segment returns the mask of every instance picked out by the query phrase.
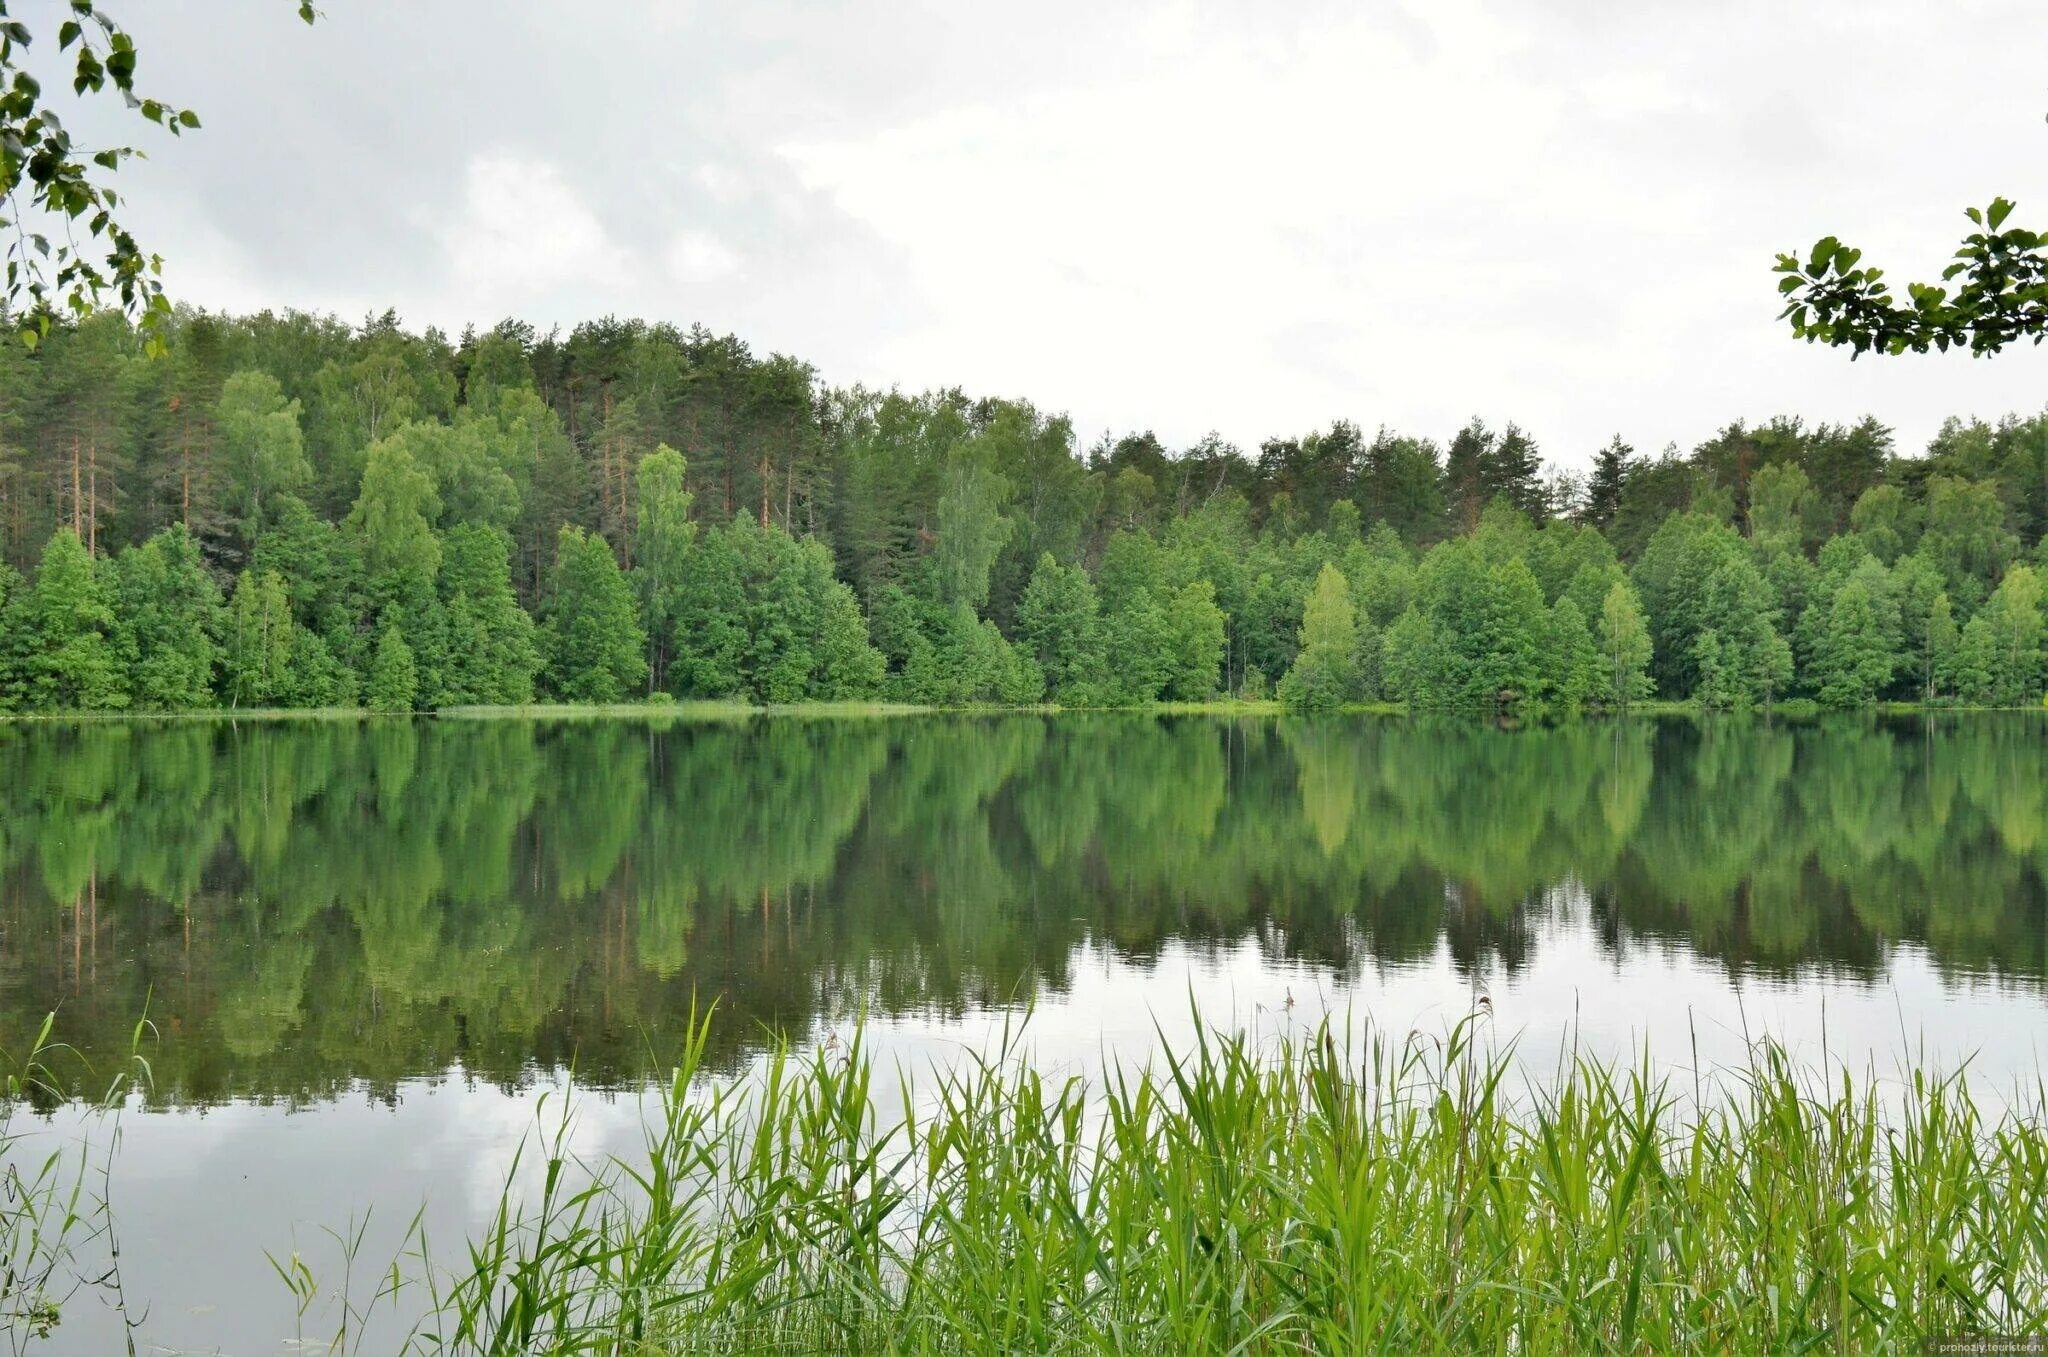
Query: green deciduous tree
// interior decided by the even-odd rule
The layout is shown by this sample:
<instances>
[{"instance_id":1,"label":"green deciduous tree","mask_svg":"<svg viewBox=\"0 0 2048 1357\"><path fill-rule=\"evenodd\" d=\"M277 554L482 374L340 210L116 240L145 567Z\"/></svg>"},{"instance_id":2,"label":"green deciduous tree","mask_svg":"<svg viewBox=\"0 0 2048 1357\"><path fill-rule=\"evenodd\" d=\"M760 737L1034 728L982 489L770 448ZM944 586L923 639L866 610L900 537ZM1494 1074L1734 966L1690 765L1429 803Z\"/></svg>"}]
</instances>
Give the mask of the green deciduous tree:
<instances>
[{"instance_id":1,"label":"green deciduous tree","mask_svg":"<svg viewBox=\"0 0 2048 1357\"><path fill-rule=\"evenodd\" d=\"M246 554L260 535L274 502L281 496L297 492L310 484L313 470L304 453L299 402L286 400L278 381L266 372L243 370L228 377L221 388L218 410L220 455L230 510L238 525L238 543Z\"/></svg>"},{"instance_id":2,"label":"green deciduous tree","mask_svg":"<svg viewBox=\"0 0 2048 1357\"><path fill-rule=\"evenodd\" d=\"M650 642L650 679L656 688L667 688L669 662L677 650L681 599L697 538L697 525L689 519L694 497L686 487L687 464L683 456L664 444L642 459L637 474L637 507L635 583L641 606L642 621Z\"/></svg>"},{"instance_id":3,"label":"green deciduous tree","mask_svg":"<svg viewBox=\"0 0 2048 1357\"><path fill-rule=\"evenodd\" d=\"M240 573L231 600L222 659L224 695L230 705L238 707L286 706L285 695L289 689L294 643L294 622L284 579L276 573L249 568Z\"/></svg>"},{"instance_id":4,"label":"green deciduous tree","mask_svg":"<svg viewBox=\"0 0 2048 1357\"><path fill-rule=\"evenodd\" d=\"M1559 598L1551 608L1543 639L1544 691L1547 698L1569 709L1575 709L1597 694L1603 674L1602 657L1593 636L1575 602L1568 596Z\"/></svg>"},{"instance_id":5,"label":"green deciduous tree","mask_svg":"<svg viewBox=\"0 0 2048 1357\"><path fill-rule=\"evenodd\" d=\"M152 710L182 710L211 706L218 651L215 638L224 623L219 589L203 565L197 542L181 524L154 535L141 546L127 549L112 563L117 645L135 706Z\"/></svg>"},{"instance_id":6,"label":"green deciduous tree","mask_svg":"<svg viewBox=\"0 0 2048 1357\"><path fill-rule=\"evenodd\" d=\"M419 688L418 677L411 648L405 640L403 625L395 614L388 614L380 626L365 690L365 703L371 710L384 713L405 713L415 709Z\"/></svg>"},{"instance_id":7,"label":"green deciduous tree","mask_svg":"<svg viewBox=\"0 0 2048 1357\"><path fill-rule=\"evenodd\" d=\"M116 624L103 571L73 532L63 529L49 539L33 580L8 608L9 687L16 707L30 710L113 709L128 706L129 694L115 644Z\"/></svg>"},{"instance_id":8,"label":"green deciduous tree","mask_svg":"<svg viewBox=\"0 0 2048 1357\"><path fill-rule=\"evenodd\" d=\"M1169 700L1204 702L1216 694L1225 641L1225 621L1210 581L1204 579L1189 582L1169 596L1165 612L1168 668L1164 691Z\"/></svg>"},{"instance_id":9,"label":"green deciduous tree","mask_svg":"<svg viewBox=\"0 0 2048 1357\"><path fill-rule=\"evenodd\" d=\"M1306 601L1300 630L1298 654L1279 685L1279 697L1291 708L1306 710L1330 710L1353 699L1358 635L1356 612L1347 580L1334 565L1324 564Z\"/></svg>"},{"instance_id":10,"label":"green deciduous tree","mask_svg":"<svg viewBox=\"0 0 2048 1357\"><path fill-rule=\"evenodd\" d=\"M556 559L543 609L546 688L556 697L569 702L616 703L640 691L646 675L645 642L633 593L608 543L601 537L565 526L559 534Z\"/></svg>"},{"instance_id":11,"label":"green deciduous tree","mask_svg":"<svg viewBox=\"0 0 2048 1357\"><path fill-rule=\"evenodd\" d=\"M1876 558L1867 556L1833 595L1814 655L1809 682L1822 704L1838 707L1862 706L1881 694L1890 685L1899 656L1899 612L1888 571Z\"/></svg>"},{"instance_id":12,"label":"green deciduous tree","mask_svg":"<svg viewBox=\"0 0 2048 1357\"><path fill-rule=\"evenodd\" d=\"M446 620L447 642L440 700L451 704L524 705L532 700L541 660L534 621L518 604L510 576L513 542L502 528L473 522L452 528L443 539L443 558L439 576L440 599Z\"/></svg>"},{"instance_id":13,"label":"green deciduous tree","mask_svg":"<svg viewBox=\"0 0 2048 1357\"><path fill-rule=\"evenodd\" d=\"M2043 587L2040 575L2030 566L2018 565L2009 570L1977 618L1970 625L1986 624L1978 645L1983 654L1979 661L1988 679L1981 699L2002 706L2033 705L2041 696L2044 653Z\"/></svg>"},{"instance_id":14,"label":"green deciduous tree","mask_svg":"<svg viewBox=\"0 0 2048 1357\"><path fill-rule=\"evenodd\" d=\"M1598 643L1602 658L1602 682L1598 693L1602 701L1612 706L1625 706L1649 696L1655 689L1650 672L1652 640L1633 586L1625 578L1614 580L1601 607Z\"/></svg>"},{"instance_id":15,"label":"green deciduous tree","mask_svg":"<svg viewBox=\"0 0 2048 1357\"><path fill-rule=\"evenodd\" d=\"M1027 648L1043 673L1049 699L1067 705L1092 705L1102 701L1103 663L1099 609L1094 585L1080 565L1063 566L1047 552L1040 558L1022 598L1018 615L1018 642Z\"/></svg>"}]
</instances>

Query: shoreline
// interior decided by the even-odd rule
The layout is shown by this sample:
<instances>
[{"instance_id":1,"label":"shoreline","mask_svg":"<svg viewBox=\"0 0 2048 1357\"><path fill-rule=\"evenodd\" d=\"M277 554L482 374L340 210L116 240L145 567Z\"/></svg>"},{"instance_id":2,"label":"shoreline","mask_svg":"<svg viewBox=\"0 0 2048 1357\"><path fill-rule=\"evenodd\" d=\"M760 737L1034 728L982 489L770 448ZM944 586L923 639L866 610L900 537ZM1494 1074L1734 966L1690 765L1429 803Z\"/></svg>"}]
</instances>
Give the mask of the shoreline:
<instances>
[{"instance_id":1,"label":"shoreline","mask_svg":"<svg viewBox=\"0 0 2048 1357\"><path fill-rule=\"evenodd\" d=\"M1744 709L1704 708L1691 701L1645 701L1622 708L1588 708L1573 712L1538 706L1522 709L1414 709L1402 702L1351 703L1323 710L1295 710L1276 700L1221 699L1202 702L1159 702L1115 707L1068 707L1053 703L934 706L883 701L830 701L774 704L713 700L598 704L546 703L462 706L389 713L362 707L294 708L206 708L176 711L87 710L0 713L0 725L210 722L350 722L440 720L463 721L661 720L694 723L749 720L760 717L792 719L868 719L922 716L1057 715L1163 715L1325 718L1333 716L1454 717L1522 723L1639 717L1734 716L1801 719L1856 715L1893 716L2040 712L2048 705L1976 706L1889 701L1853 708L1830 709L1803 699Z\"/></svg>"}]
</instances>

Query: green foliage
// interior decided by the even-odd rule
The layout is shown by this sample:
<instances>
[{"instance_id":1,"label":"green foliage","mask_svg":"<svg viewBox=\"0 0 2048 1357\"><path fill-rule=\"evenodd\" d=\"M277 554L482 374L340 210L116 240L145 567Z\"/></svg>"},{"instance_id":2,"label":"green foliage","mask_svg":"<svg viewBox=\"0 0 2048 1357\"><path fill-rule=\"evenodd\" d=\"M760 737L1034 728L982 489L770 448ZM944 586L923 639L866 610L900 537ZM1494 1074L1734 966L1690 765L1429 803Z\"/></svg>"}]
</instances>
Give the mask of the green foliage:
<instances>
[{"instance_id":1,"label":"green foliage","mask_svg":"<svg viewBox=\"0 0 2048 1357\"><path fill-rule=\"evenodd\" d=\"M229 509L239 524L241 541L247 549L259 538L275 499L304 488L312 479L312 468L304 454L299 402L286 400L278 381L266 372L247 370L230 375L221 388L217 415L226 474Z\"/></svg>"},{"instance_id":2,"label":"green foliage","mask_svg":"<svg viewBox=\"0 0 2048 1357\"><path fill-rule=\"evenodd\" d=\"M616 703L638 693L646 681L645 637L640 628L633 592L604 538L565 526L559 534L556 559L543 609L545 676L548 692L568 702Z\"/></svg>"},{"instance_id":3,"label":"green foliage","mask_svg":"<svg viewBox=\"0 0 2048 1357\"><path fill-rule=\"evenodd\" d=\"M1048 698L1063 705L1086 706L1103 700L1102 632L1095 586L1080 566L1062 566L1048 552L1040 557L1019 607L1018 639L1029 651L1044 676Z\"/></svg>"},{"instance_id":4,"label":"green foliage","mask_svg":"<svg viewBox=\"0 0 2048 1357\"><path fill-rule=\"evenodd\" d=\"M1216 694L1226 635L1224 615L1215 600L1214 587L1207 579L1188 582L1168 598L1165 617L1167 672L1164 691L1167 699L1179 701L1206 701Z\"/></svg>"},{"instance_id":5,"label":"green foliage","mask_svg":"<svg viewBox=\"0 0 2048 1357\"><path fill-rule=\"evenodd\" d=\"M1900 617L1889 572L1873 557L1866 557L1832 598L1812 663L1811 682L1821 703L1839 708L1867 704L1890 684L1898 658L1900 642Z\"/></svg>"},{"instance_id":6,"label":"green foliage","mask_svg":"<svg viewBox=\"0 0 2048 1357\"><path fill-rule=\"evenodd\" d=\"M1291 708L1307 710L1330 710L1355 698L1358 625L1348 583L1335 565L1323 565L1304 610L1298 655L1278 686L1278 697Z\"/></svg>"},{"instance_id":7,"label":"green foliage","mask_svg":"<svg viewBox=\"0 0 2048 1357\"><path fill-rule=\"evenodd\" d=\"M689 517L694 498L686 487L687 462L680 454L663 444L642 459L638 467L635 582L640 599L642 622L651 643L653 682L658 689L667 687L669 666L681 644L678 632L681 621L682 593L691 568L698 527Z\"/></svg>"},{"instance_id":8,"label":"green foliage","mask_svg":"<svg viewBox=\"0 0 2048 1357\"><path fill-rule=\"evenodd\" d=\"M204 567L197 542L181 524L157 534L139 547L130 547L112 562L113 599L117 628L116 646L128 676L127 685L135 706L149 710L197 709L212 705L215 666L219 657L215 637L224 625L220 591Z\"/></svg>"},{"instance_id":9,"label":"green foliage","mask_svg":"<svg viewBox=\"0 0 2048 1357\"><path fill-rule=\"evenodd\" d=\"M950 605L978 609L988 601L991 573L999 554L1014 530L1014 521L1002 513L1011 496L1011 487L1001 475L963 456L948 467L944 490L937 502L938 537L933 556L939 600Z\"/></svg>"},{"instance_id":10,"label":"green foliage","mask_svg":"<svg viewBox=\"0 0 2048 1357\"><path fill-rule=\"evenodd\" d=\"M1805 470L1794 462L1770 464L1759 468L1751 479L1749 489L1749 526L1752 539L1774 539L1801 549L1818 535L1818 503Z\"/></svg>"},{"instance_id":11,"label":"green foliage","mask_svg":"<svg viewBox=\"0 0 2048 1357\"><path fill-rule=\"evenodd\" d=\"M1602 656L1576 603L1569 597L1561 597L1552 608L1543 640L1544 681L1543 692L1550 699L1569 709L1578 708L1598 693L1603 676Z\"/></svg>"},{"instance_id":12,"label":"green foliage","mask_svg":"<svg viewBox=\"0 0 2048 1357\"><path fill-rule=\"evenodd\" d=\"M259 707L279 705L290 684L295 629L284 580L276 572L248 569L238 577L232 600L223 656L224 694L229 705Z\"/></svg>"},{"instance_id":13,"label":"green foliage","mask_svg":"<svg viewBox=\"0 0 2048 1357\"><path fill-rule=\"evenodd\" d=\"M1701 513L1673 515L1653 536L1633 575L1651 631L1654 675L1666 697L1695 696L1708 687L1707 705L1747 705L1780 694L1792 677L1792 652L1780 629L1776 596L1733 529ZM1710 675L1702 662L1707 655L1720 667ZM1714 641L1702 648L1700 638L1711 630Z\"/></svg>"},{"instance_id":14,"label":"green foliage","mask_svg":"<svg viewBox=\"0 0 2048 1357\"><path fill-rule=\"evenodd\" d=\"M373 592L385 602L429 589L441 563L441 545L431 526L442 510L432 476L417 463L409 447L410 439L393 437L371 445L360 489L347 523L359 543L364 569Z\"/></svg>"},{"instance_id":15,"label":"green foliage","mask_svg":"<svg viewBox=\"0 0 2048 1357\"><path fill-rule=\"evenodd\" d=\"M448 637L440 700L448 704L524 705L532 700L541 659L534 622L517 601L510 580L511 540L504 530L482 524L466 524L452 529L445 537L439 584Z\"/></svg>"},{"instance_id":16,"label":"green foliage","mask_svg":"<svg viewBox=\"0 0 2048 1357\"><path fill-rule=\"evenodd\" d=\"M406 713L414 710L418 699L419 683L412 650L405 639L403 626L396 617L388 615L379 630L365 693L365 704L373 711L385 713Z\"/></svg>"},{"instance_id":17,"label":"green foliage","mask_svg":"<svg viewBox=\"0 0 2048 1357\"><path fill-rule=\"evenodd\" d=\"M106 178L141 151L119 143L98 150L76 143L23 63L35 30L0 6L0 139L9 149L0 160L0 197L8 206L0 223L14 238L6 276L5 300L20 339L31 349L48 336L55 314L88 315L111 295L149 338L149 352L159 355L172 314L159 277L161 261L143 249L123 223L122 197ZM111 86L128 108L174 137L201 124L196 112L145 94L134 82L139 56L133 37L93 0L71 0L54 34L58 53L71 52L69 83L75 95L102 94ZM299 0L296 13L309 25L317 15L312 0Z\"/></svg>"},{"instance_id":18,"label":"green foliage","mask_svg":"<svg viewBox=\"0 0 2048 1357\"><path fill-rule=\"evenodd\" d=\"M1974 644L1972 661L1983 677L1975 686L1979 699L2000 706L2031 705L2041 693L2044 661L2043 587L2041 577L2030 565L2013 566L1977 618L1972 618L1970 629L1983 625ZM1971 649L1973 644L1965 628L1964 648Z\"/></svg>"},{"instance_id":19,"label":"green foliage","mask_svg":"<svg viewBox=\"0 0 2048 1357\"><path fill-rule=\"evenodd\" d=\"M1387 698L1425 707L1432 702L1442 665L1436 627L1418 607L1410 606L1385 633L1381 645L1381 678L1383 693Z\"/></svg>"},{"instance_id":20,"label":"green foliage","mask_svg":"<svg viewBox=\"0 0 2048 1357\"><path fill-rule=\"evenodd\" d=\"M15 708L27 710L119 709L128 706L130 696L119 654L116 623L103 571L73 532L63 530L50 537L32 582L7 606L8 694Z\"/></svg>"},{"instance_id":21,"label":"green foliage","mask_svg":"<svg viewBox=\"0 0 2048 1357\"><path fill-rule=\"evenodd\" d=\"M1602 660L1584 704L1699 695L1699 636L1714 631L1713 701L1752 706L1785 694L1844 702L2006 692L2022 681L2009 643L1994 674L1992 637L2011 620L1987 616L1966 656L1963 635L2019 561L2039 561L2048 524L2048 416L1946 423L1921 460L1901 456L1879 423L1732 422L1692 449L1645 459L1616 437L1585 480L1542 468L1526 432L1472 422L1447 444L1341 422L1241 451L1213 436L1181 449L1138 433L1077 449L1069 422L1019 401L823 390L799 361L754 355L735 337L611 319L546 337L509 321L485 335L408 334L390 313L354 327L307 315L179 315L173 364L141 364L120 316L52 326L37 355L0 356L0 559L25 570L67 521L86 548L113 616L114 688L149 707L347 702L363 690L386 617L402 628L424 707L552 695L550 579L565 526L602 538L626 573L646 672L621 686L609 660L594 690L769 702L891 695L947 705L1050 696L1067 706L1130 705L1272 689L1299 660L1306 603L1326 564L1347 579L1356 623L1346 701L1396 696L1421 708L1472 709L1567 699L1585 685L1556 643L1578 640L1558 603L1568 600ZM226 618L208 623L204 576L228 588L246 571L280 580L290 621L263 665L228 664ZM25 607L0 604L0 654L34 652ZM1619 581L1635 608L1619 651L1608 643L1607 603ZM10 659L0 703L48 705ZM1840 594L1866 559L1882 567L1840 610ZM195 550L149 545L177 523ZM1894 636L1889 677L1868 647Z\"/></svg>"},{"instance_id":22,"label":"green foliage","mask_svg":"<svg viewBox=\"0 0 2048 1357\"><path fill-rule=\"evenodd\" d=\"M1950 596L1971 610L1978 607L2018 553L2018 542L2005 526L2006 511L1994 482L1933 475L1926 484L1925 527L1918 548L1943 571Z\"/></svg>"},{"instance_id":23,"label":"green foliage","mask_svg":"<svg viewBox=\"0 0 2048 1357\"><path fill-rule=\"evenodd\" d=\"M1651 695L1655 688L1649 672L1654 647L1634 587L1625 577L1614 580L1602 603L1598 641L1602 662L1601 682L1598 691L1602 701L1611 706L1626 706Z\"/></svg>"},{"instance_id":24,"label":"green foliage","mask_svg":"<svg viewBox=\"0 0 2048 1357\"><path fill-rule=\"evenodd\" d=\"M1881 269L1861 265L1861 252L1830 236L1817 241L1804 260L1793 254L1780 254L1774 269L1785 304L1780 314L1798 339L1852 348L1852 358L1867 352L1893 354L1966 347L1977 356L1992 354L2024 338L2038 344L2048 333L2048 239L2030 229L2003 226L2014 205L2000 196L1984 209L1968 208L1965 214L1978 229L1967 235L1941 276L1943 285L1962 280L1951 296L1947 286L1909 282L1905 304L1895 300Z\"/></svg>"},{"instance_id":25,"label":"green foliage","mask_svg":"<svg viewBox=\"0 0 2048 1357\"><path fill-rule=\"evenodd\" d=\"M899 701L940 706L1031 703L1044 693L1044 677L1031 657L1012 647L992 623L978 618L965 605L949 607L910 595L892 586L878 602L873 624L890 668L886 690Z\"/></svg>"}]
</instances>

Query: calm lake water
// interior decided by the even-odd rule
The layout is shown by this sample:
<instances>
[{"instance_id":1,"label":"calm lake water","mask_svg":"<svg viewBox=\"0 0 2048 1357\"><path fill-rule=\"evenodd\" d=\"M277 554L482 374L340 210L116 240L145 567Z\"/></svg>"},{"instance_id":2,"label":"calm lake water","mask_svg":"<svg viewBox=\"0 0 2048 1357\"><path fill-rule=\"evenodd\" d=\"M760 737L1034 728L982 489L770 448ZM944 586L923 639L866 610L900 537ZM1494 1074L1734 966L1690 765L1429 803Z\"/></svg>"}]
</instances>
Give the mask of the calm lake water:
<instances>
[{"instance_id":1,"label":"calm lake water","mask_svg":"<svg viewBox=\"0 0 2048 1357\"><path fill-rule=\"evenodd\" d=\"M126 723L0 727L0 1040L17 1052L47 1011L100 1078L119 1066L138 1016L153 1020L150 1090L124 1114L112 1182L129 1310L142 1313L141 1350L275 1352L294 1335L293 1307L265 1260L370 1215L369 1255L424 1205L431 1233L452 1243L492 1204L541 1095L570 1077L586 1088L576 1143L594 1154L638 1143L638 1089L672 1048L694 997L717 1000L715 1064L742 1072L771 1030L822 1040L867 1012L885 1062L913 1070L989 1044L1027 1005L1035 1059L1084 1069L1190 1031L1192 998L1208 1020L1279 1030L1334 1012L1400 1032L1439 1032L1486 1000L1492 1028L1540 1071L1567 1041L1625 1059L1642 1048L1673 1073L1740 1059L1745 1031L1892 1076L1909 1055L1971 1067L1987 1093L2034 1077L2048 1043L2048 719L2019 715L1783 722L1731 719L1600 722L1509 730L1459 722L1059 716L706 722ZM120 1325L97 1298L78 1298L52 1351L109 1352ZM64 1106L45 1111L47 1135L104 1137L106 1126Z\"/></svg>"}]
</instances>

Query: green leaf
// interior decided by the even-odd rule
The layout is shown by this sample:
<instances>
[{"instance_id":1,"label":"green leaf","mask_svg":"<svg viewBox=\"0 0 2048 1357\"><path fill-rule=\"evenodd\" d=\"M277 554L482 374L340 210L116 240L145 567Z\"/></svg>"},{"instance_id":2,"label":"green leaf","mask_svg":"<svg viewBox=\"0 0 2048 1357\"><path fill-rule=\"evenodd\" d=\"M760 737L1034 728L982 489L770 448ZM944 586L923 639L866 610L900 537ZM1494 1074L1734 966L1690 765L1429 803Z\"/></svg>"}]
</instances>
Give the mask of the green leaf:
<instances>
[{"instance_id":1,"label":"green leaf","mask_svg":"<svg viewBox=\"0 0 2048 1357\"><path fill-rule=\"evenodd\" d=\"M179 112L178 121L184 128L196 129L200 128L200 120L194 111L187 109Z\"/></svg>"},{"instance_id":2,"label":"green leaf","mask_svg":"<svg viewBox=\"0 0 2048 1357\"><path fill-rule=\"evenodd\" d=\"M2012 211L2014 204L2001 196L1994 199L1987 211L1987 223L1990 229L1997 230Z\"/></svg>"}]
</instances>

